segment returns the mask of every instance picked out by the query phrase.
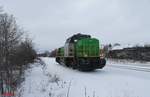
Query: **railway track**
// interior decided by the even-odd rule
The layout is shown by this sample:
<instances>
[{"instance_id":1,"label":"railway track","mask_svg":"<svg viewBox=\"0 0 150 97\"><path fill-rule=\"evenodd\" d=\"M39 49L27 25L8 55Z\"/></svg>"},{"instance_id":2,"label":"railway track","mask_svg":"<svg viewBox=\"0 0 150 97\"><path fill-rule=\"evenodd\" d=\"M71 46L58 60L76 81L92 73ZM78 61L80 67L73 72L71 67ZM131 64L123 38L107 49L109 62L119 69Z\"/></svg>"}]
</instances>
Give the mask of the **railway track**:
<instances>
[{"instance_id":1,"label":"railway track","mask_svg":"<svg viewBox=\"0 0 150 97\"><path fill-rule=\"evenodd\" d=\"M126 65L122 65L116 64L118 65L114 65L110 64L112 65L106 65L108 66L116 68L125 69L133 70L137 71L150 72L150 68L146 67L136 66Z\"/></svg>"}]
</instances>

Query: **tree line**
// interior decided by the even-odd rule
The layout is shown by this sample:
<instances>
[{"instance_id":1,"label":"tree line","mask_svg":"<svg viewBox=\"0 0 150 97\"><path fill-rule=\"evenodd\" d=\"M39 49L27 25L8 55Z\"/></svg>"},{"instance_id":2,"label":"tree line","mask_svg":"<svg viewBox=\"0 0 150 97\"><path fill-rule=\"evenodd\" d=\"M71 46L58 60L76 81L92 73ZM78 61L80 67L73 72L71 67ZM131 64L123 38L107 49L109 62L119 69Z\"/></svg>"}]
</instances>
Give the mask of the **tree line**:
<instances>
[{"instance_id":1,"label":"tree line","mask_svg":"<svg viewBox=\"0 0 150 97\"><path fill-rule=\"evenodd\" d=\"M18 75L21 75L22 69L25 65L26 67L28 63L34 62L34 59L36 59L37 55L35 50L34 49L33 44L31 39L25 36L26 34L26 32L22 29L17 24L16 20L14 16L4 12L0 6L0 85L1 95L3 91L4 93L2 86L3 88L3 83L6 82L4 81L13 83L17 80L14 81L13 77L15 78L13 74L13 73L15 70L19 70L20 74Z\"/></svg>"}]
</instances>

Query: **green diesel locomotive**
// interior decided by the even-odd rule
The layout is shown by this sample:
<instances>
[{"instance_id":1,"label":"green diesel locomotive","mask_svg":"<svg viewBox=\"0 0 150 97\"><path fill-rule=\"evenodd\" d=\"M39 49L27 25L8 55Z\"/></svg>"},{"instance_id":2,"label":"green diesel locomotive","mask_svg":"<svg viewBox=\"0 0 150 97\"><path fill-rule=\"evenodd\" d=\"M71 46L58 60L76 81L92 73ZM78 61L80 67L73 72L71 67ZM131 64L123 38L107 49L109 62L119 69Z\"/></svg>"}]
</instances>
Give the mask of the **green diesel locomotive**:
<instances>
[{"instance_id":1,"label":"green diesel locomotive","mask_svg":"<svg viewBox=\"0 0 150 97\"><path fill-rule=\"evenodd\" d=\"M91 38L91 36L89 35L79 34L75 34L77 35L74 35L67 39L64 46L62 47L57 49L56 59L56 63L57 62L60 64L66 65L68 67L72 67L74 69L78 69L84 71L89 71L97 69L101 68L99 69L101 69L105 66L106 62L105 58L101 56L100 56L102 52L100 50L99 44L100 46L99 40L95 38Z\"/></svg>"}]
</instances>

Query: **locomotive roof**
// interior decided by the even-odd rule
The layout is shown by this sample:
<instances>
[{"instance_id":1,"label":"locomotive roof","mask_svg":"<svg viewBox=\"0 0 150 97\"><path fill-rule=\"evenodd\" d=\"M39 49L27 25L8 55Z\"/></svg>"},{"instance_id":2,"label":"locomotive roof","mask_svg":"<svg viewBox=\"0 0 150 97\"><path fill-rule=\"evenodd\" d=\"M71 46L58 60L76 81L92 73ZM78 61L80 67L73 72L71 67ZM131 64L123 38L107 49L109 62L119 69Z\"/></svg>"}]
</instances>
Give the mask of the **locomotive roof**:
<instances>
[{"instance_id":1,"label":"locomotive roof","mask_svg":"<svg viewBox=\"0 0 150 97\"><path fill-rule=\"evenodd\" d=\"M89 35L83 34L77 33L79 34L76 34L70 37L66 40L66 43L74 43L74 40L78 40L82 38L91 38L91 36Z\"/></svg>"}]
</instances>

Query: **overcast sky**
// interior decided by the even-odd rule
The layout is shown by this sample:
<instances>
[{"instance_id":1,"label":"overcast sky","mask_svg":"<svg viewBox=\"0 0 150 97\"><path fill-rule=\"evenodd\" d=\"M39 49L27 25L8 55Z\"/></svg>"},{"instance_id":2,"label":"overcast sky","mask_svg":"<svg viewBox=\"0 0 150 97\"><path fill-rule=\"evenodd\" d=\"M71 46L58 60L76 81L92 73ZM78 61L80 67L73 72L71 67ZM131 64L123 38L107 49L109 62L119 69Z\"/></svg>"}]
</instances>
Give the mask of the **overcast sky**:
<instances>
[{"instance_id":1,"label":"overcast sky","mask_svg":"<svg viewBox=\"0 0 150 97\"><path fill-rule=\"evenodd\" d=\"M24 28L24 30L28 31L30 37L32 38L38 49L52 49L63 45L66 39L70 36L76 33L80 33L89 34L99 39L103 44L110 43L116 43L116 42L124 44L131 43L146 43L150 42L150 0L0 0L0 6L3 6L4 11L14 15L16 18L19 25Z\"/></svg>"}]
</instances>

